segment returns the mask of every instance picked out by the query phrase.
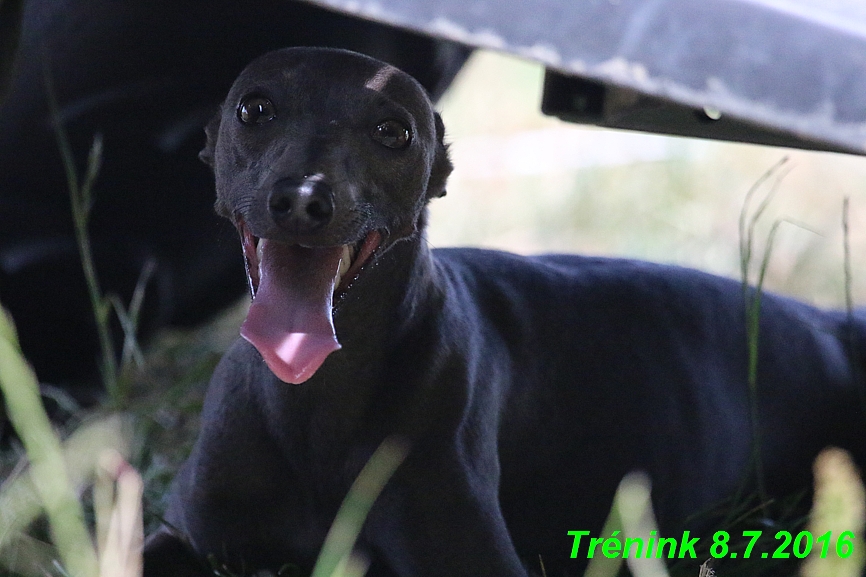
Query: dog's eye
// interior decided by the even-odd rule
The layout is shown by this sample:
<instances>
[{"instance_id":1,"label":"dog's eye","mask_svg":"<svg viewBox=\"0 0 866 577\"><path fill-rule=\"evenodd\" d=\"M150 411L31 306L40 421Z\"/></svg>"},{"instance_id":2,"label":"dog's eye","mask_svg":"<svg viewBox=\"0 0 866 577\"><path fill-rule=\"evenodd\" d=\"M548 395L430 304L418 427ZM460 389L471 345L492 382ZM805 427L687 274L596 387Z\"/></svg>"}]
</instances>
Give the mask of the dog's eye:
<instances>
[{"instance_id":1,"label":"dog's eye","mask_svg":"<svg viewBox=\"0 0 866 577\"><path fill-rule=\"evenodd\" d=\"M276 117L276 110L272 102L268 99L262 96L256 95L252 95L244 98L240 103L237 110L238 117L244 124L263 124L272 120Z\"/></svg>"},{"instance_id":2,"label":"dog's eye","mask_svg":"<svg viewBox=\"0 0 866 577\"><path fill-rule=\"evenodd\" d=\"M391 119L380 122L373 130L372 136L375 141L389 148L396 149L402 149L409 145L411 138L411 132L403 123L397 120Z\"/></svg>"}]
</instances>

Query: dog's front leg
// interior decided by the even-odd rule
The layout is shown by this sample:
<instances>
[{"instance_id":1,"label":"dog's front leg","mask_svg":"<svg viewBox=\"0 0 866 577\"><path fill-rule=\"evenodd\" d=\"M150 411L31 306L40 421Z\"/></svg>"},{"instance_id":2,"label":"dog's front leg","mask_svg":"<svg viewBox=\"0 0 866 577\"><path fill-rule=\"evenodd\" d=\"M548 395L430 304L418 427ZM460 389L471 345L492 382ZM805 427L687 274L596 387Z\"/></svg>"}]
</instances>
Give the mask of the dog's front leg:
<instances>
[{"instance_id":1,"label":"dog's front leg","mask_svg":"<svg viewBox=\"0 0 866 577\"><path fill-rule=\"evenodd\" d=\"M427 453L413 452L389 484L372 511L365 528L366 537L398 576L438 575L476 577L527 577L514 547L499 506L498 495L498 473L492 475L457 459L434 462Z\"/></svg>"}]
</instances>

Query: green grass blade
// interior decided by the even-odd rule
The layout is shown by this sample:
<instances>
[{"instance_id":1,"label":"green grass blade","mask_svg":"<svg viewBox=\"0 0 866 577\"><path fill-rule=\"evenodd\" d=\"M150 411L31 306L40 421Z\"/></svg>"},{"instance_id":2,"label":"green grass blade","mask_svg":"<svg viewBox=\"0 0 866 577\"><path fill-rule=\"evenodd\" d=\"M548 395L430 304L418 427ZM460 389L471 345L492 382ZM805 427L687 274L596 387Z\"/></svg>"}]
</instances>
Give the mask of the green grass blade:
<instances>
[{"instance_id":1,"label":"green grass blade","mask_svg":"<svg viewBox=\"0 0 866 577\"><path fill-rule=\"evenodd\" d=\"M49 521L52 538L67 571L74 577L96 577L98 573L96 553L85 526L83 509L70 482L63 456L60 441L53 431L50 422L41 402L36 376L23 357L17 341L7 337L15 334L11 319L4 309L0 309L0 335L5 335L0 341L0 384L5 400L9 419L20 437L29 457L33 482L45 508Z\"/></svg>"},{"instance_id":2,"label":"green grass blade","mask_svg":"<svg viewBox=\"0 0 866 577\"><path fill-rule=\"evenodd\" d=\"M352 550L370 509L386 483L408 454L408 445L403 441L394 437L388 437L379 447L362 470L350 489L339 510L336 518L329 531L311 577L332 577L338 575L346 577L350 574L357 574L359 560L352 556Z\"/></svg>"},{"instance_id":3,"label":"green grass blade","mask_svg":"<svg viewBox=\"0 0 866 577\"><path fill-rule=\"evenodd\" d=\"M788 161L788 157L784 157L769 169L748 190L741 209L739 221L741 278L745 313L747 365L747 380L749 392L751 429L752 429L752 458L758 494L759 503L767 502L763 474L758 406L757 369L759 346L760 310L763 283L772 250L772 246L780 221L774 222L761 262L757 287L752 289L750 279L750 271L753 254L754 235L756 226L773 199L781 182L790 171L778 172ZM773 176L777 177L770 190L761 201L754 213L750 215L750 207L755 194ZM741 499L743 484L737 494L736 500Z\"/></svg>"},{"instance_id":4,"label":"green grass blade","mask_svg":"<svg viewBox=\"0 0 866 577\"><path fill-rule=\"evenodd\" d=\"M738 225L739 235L741 272L744 286L744 291L748 287L749 271L749 265L751 261L753 240L752 234L754 226L755 219L749 219L750 208L752 200L757 191L761 189L764 183L772 177L782 166L788 162L788 157L784 157L778 162L772 166L759 177L753 184L747 192L741 208Z\"/></svg>"},{"instance_id":5,"label":"green grass blade","mask_svg":"<svg viewBox=\"0 0 866 577\"><path fill-rule=\"evenodd\" d=\"M145 264L139 275L128 310L123 305L119 298L115 295L109 295L109 300L116 315L120 322L124 337L119 374L121 395L126 397L128 393L126 382L130 368L133 362L140 367L144 365L144 357L137 340L138 323L147 285L155 270L156 266L155 260L149 259Z\"/></svg>"},{"instance_id":6,"label":"green grass blade","mask_svg":"<svg viewBox=\"0 0 866 577\"><path fill-rule=\"evenodd\" d=\"M787 162L787 156L774 168L773 173L776 177L769 191L764 197L752 216L749 223L747 234L750 251L749 256L751 256L751 251L755 228L766 210L770 205L777 193L780 185L784 179L791 171L790 167L782 171L783 163Z\"/></svg>"},{"instance_id":7,"label":"green grass blade","mask_svg":"<svg viewBox=\"0 0 866 577\"><path fill-rule=\"evenodd\" d=\"M862 361L856 337L853 292L853 281L851 257L849 216L850 198L846 196L843 200L842 215L843 245L844 258L843 262L844 270L844 287L845 305L847 320L847 332L848 348L850 352L850 363L853 381L857 387L858 395L862 409L866 412L866 390L864 390L863 373L861 366Z\"/></svg>"},{"instance_id":8,"label":"green grass blade","mask_svg":"<svg viewBox=\"0 0 866 577\"><path fill-rule=\"evenodd\" d=\"M92 203L92 190L101 167L103 146L101 135L96 134L89 151L84 181L80 183L71 146L61 120L58 104L50 71L46 65L44 76L49 107L54 126L55 135L65 171L76 239L96 323L101 355L100 369L104 386L116 408L122 407L125 401L119 389L117 362L113 342L111 338L109 314L112 306L103 296L98 280L88 228Z\"/></svg>"}]
</instances>

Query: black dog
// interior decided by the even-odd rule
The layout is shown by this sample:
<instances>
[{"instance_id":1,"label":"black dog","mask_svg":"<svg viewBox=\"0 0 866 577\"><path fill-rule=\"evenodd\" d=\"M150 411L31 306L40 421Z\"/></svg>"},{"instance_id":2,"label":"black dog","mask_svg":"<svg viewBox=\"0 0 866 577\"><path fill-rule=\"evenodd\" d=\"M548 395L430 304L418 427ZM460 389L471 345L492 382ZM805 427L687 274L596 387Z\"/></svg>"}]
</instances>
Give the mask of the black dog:
<instances>
[{"instance_id":1,"label":"black dog","mask_svg":"<svg viewBox=\"0 0 866 577\"><path fill-rule=\"evenodd\" d=\"M619 480L631 470L646 470L653 482L653 502L663 535L678 536L687 517L733 495L750 469L751 434L743 295L739 283L689 270L630 261L564 256L523 257L485 250L429 250L422 235L427 201L443 195L451 167L443 140L443 126L418 82L392 67L349 51L301 48L271 52L252 63L236 80L218 116L207 128L208 144L201 157L215 170L218 211L238 225L254 299L240 339L228 352L213 377L197 446L176 481L168 519L200 556L212 554L237 567L276 569L288 561L310 568L349 486L383 438L398 434L412 449L373 507L359 541L375 575L524 576L542 557L548 576L570 574L586 560L570 560L573 530L599 535ZM766 295L762 304L758 374L762 457L769 494L780 495L809 486L812 458L828 443L852 448L862 463L864 420L849 342L856 341L863 359L863 324L783 298ZM145 559L149 574L167 574L181 541L166 529L152 538Z\"/></svg>"}]
</instances>

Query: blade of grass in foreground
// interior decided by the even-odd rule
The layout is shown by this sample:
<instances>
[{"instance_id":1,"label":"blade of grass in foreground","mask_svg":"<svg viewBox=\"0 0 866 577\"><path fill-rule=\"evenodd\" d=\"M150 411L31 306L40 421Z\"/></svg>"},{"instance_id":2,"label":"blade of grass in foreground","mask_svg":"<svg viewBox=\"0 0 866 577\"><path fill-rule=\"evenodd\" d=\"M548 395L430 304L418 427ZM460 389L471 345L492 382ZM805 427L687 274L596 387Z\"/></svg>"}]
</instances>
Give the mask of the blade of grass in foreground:
<instances>
[{"instance_id":1,"label":"blade of grass in foreground","mask_svg":"<svg viewBox=\"0 0 866 577\"><path fill-rule=\"evenodd\" d=\"M627 538L641 538L647 544L650 534L658 534L658 527L652 507L649 478L643 473L633 472L626 475L619 484L607 519L599 536L618 535L622 543ZM595 555L591 558L585 571L584 577L615 577L621 574L623 562L628 565L629 574L635 577L669 577L668 571L661 559L648 557L637 559L636 553L625 559L621 556L608 557L600 553L600 546ZM586 555L585 549L581 554Z\"/></svg>"},{"instance_id":2,"label":"blade of grass in foreground","mask_svg":"<svg viewBox=\"0 0 866 577\"><path fill-rule=\"evenodd\" d=\"M352 550L369 511L385 484L405 458L408 452L408 444L399 439L390 436L379 447L364 467L353 484L342 504L335 520L329 531L311 577L351 577L363 575L366 569L366 562L352 555Z\"/></svg>"},{"instance_id":3,"label":"blade of grass in foreground","mask_svg":"<svg viewBox=\"0 0 866 577\"><path fill-rule=\"evenodd\" d=\"M85 526L83 509L69 480L59 439L53 432L50 422L41 402L36 376L23 358L11 318L5 310L0 307L0 384L5 400L8 415L26 450L30 460L32 480L45 508L49 521L52 537L65 568L72 577L90 577L98 574L96 553Z\"/></svg>"},{"instance_id":4,"label":"blade of grass in foreground","mask_svg":"<svg viewBox=\"0 0 866 577\"><path fill-rule=\"evenodd\" d=\"M111 415L107 417L101 417L78 428L63 442L62 448L69 482L75 487L82 487L91 480L100 457L106 450L126 455L130 452L129 442L131 438L131 421L123 416ZM5 479L0 487L0 574L8 561L21 557L19 543L26 536L25 531L38 517L42 511L40 499L33 482L31 470L20 466L17 471ZM57 558L52 548L52 559Z\"/></svg>"},{"instance_id":5,"label":"blade of grass in foreground","mask_svg":"<svg viewBox=\"0 0 866 577\"><path fill-rule=\"evenodd\" d=\"M100 577L141 577L143 569L142 553L144 540L142 512L143 482L139 474L128 464L120 453L111 451L104 451L100 458L99 470L94 488L94 505L96 520L100 567Z\"/></svg>"},{"instance_id":6,"label":"blade of grass in foreground","mask_svg":"<svg viewBox=\"0 0 866 577\"><path fill-rule=\"evenodd\" d=\"M824 450L818 455L813 466L815 485L814 504L807 527L816 539L830 531L829 551L823 551L821 543L816 542L800 570L801 577L862 577L866 554L863 547L863 529L866 518L866 493L858 471L849 453L840 449L830 447ZM839 555L839 542L846 531L851 533L849 555Z\"/></svg>"}]
</instances>

